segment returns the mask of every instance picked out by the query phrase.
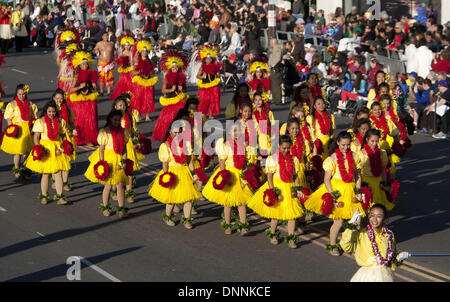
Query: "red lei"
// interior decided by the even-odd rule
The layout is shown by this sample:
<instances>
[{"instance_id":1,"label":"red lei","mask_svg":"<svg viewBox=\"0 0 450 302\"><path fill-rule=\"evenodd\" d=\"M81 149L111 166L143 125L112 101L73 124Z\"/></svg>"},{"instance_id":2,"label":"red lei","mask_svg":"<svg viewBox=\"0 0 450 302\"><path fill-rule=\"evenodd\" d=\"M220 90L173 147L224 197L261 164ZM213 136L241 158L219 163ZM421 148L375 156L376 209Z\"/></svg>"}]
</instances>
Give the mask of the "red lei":
<instances>
[{"instance_id":1,"label":"red lei","mask_svg":"<svg viewBox=\"0 0 450 302\"><path fill-rule=\"evenodd\" d=\"M297 137L292 139L294 141L295 139L295 143L291 146L291 154L295 157L300 161L302 160L303 150L304 145L303 144L303 138L301 134L300 133Z\"/></svg>"},{"instance_id":2,"label":"red lei","mask_svg":"<svg viewBox=\"0 0 450 302\"><path fill-rule=\"evenodd\" d=\"M315 98L319 96L322 96L322 93L320 85L317 84L315 87L310 87L310 91L313 98Z\"/></svg>"},{"instance_id":3,"label":"red lei","mask_svg":"<svg viewBox=\"0 0 450 302\"><path fill-rule=\"evenodd\" d=\"M388 124L386 119L384 115L380 116L381 117L377 119L375 116L371 115L370 118L374 124L376 128L382 131L382 135L381 140L385 140L388 133Z\"/></svg>"},{"instance_id":4,"label":"red lei","mask_svg":"<svg viewBox=\"0 0 450 302\"><path fill-rule=\"evenodd\" d=\"M320 127L321 133L324 135L329 135L330 129L330 119L327 113L324 111L322 114L317 111L315 111L315 118L318 122Z\"/></svg>"},{"instance_id":5,"label":"red lei","mask_svg":"<svg viewBox=\"0 0 450 302\"><path fill-rule=\"evenodd\" d=\"M178 144L180 148L181 155L175 154L179 151L173 153L172 146L173 139L170 135L167 139L167 143L169 144L169 147L172 151L173 156L176 163L181 164L185 164L186 162L186 155L183 151L183 140L181 139Z\"/></svg>"},{"instance_id":6,"label":"red lei","mask_svg":"<svg viewBox=\"0 0 450 302\"><path fill-rule=\"evenodd\" d=\"M234 167L237 169L242 169L244 166L246 161L245 154L243 155L239 155L238 153L238 144L242 144L242 140L241 139L240 143L231 139L229 139L228 143L231 148L232 146L233 150L233 159ZM239 147L243 147L241 146L239 146Z\"/></svg>"},{"instance_id":7,"label":"red lei","mask_svg":"<svg viewBox=\"0 0 450 302\"><path fill-rule=\"evenodd\" d=\"M48 136L50 140L54 141L58 140L59 136L59 122L57 117L55 117L51 120L46 113L45 117L44 117L47 128Z\"/></svg>"},{"instance_id":8,"label":"red lei","mask_svg":"<svg viewBox=\"0 0 450 302\"><path fill-rule=\"evenodd\" d=\"M303 137L306 141L311 142L311 139L307 124L308 123L304 123L303 128L302 126L301 132L303 136Z\"/></svg>"},{"instance_id":9,"label":"red lei","mask_svg":"<svg viewBox=\"0 0 450 302\"><path fill-rule=\"evenodd\" d=\"M364 149L366 152L369 158L370 162L371 171L374 177L378 177L381 175L382 171L381 151L378 147L373 150L366 144L365 146L364 144Z\"/></svg>"},{"instance_id":10,"label":"red lei","mask_svg":"<svg viewBox=\"0 0 450 302\"><path fill-rule=\"evenodd\" d=\"M16 97L15 99L16 103L19 108L21 116L21 119L24 121L28 121L30 116L30 107L29 102L26 98L23 102L21 101Z\"/></svg>"},{"instance_id":11,"label":"red lei","mask_svg":"<svg viewBox=\"0 0 450 302\"><path fill-rule=\"evenodd\" d=\"M267 122L267 131L264 133L264 131L262 131L264 134L269 134L271 131L271 123L268 117L268 115L265 108L261 108L261 112L257 109L253 110L255 111L253 112L258 124L260 120L266 120Z\"/></svg>"},{"instance_id":12,"label":"red lei","mask_svg":"<svg viewBox=\"0 0 450 302\"><path fill-rule=\"evenodd\" d=\"M285 154L284 156L279 150L278 153L279 162L280 170L280 177L282 181L286 183L290 183L293 173L293 159L290 153Z\"/></svg>"},{"instance_id":13,"label":"red lei","mask_svg":"<svg viewBox=\"0 0 450 302\"><path fill-rule=\"evenodd\" d=\"M125 147L124 130L121 128L123 127L113 127L112 125L108 125L109 129L112 136L114 152L119 155L123 153Z\"/></svg>"},{"instance_id":14,"label":"red lei","mask_svg":"<svg viewBox=\"0 0 450 302\"><path fill-rule=\"evenodd\" d=\"M131 130L131 125L130 118L128 114L128 113L125 112L124 115L123 120L124 118L124 129Z\"/></svg>"},{"instance_id":15,"label":"red lei","mask_svg":"<svg viewBox=\"0 0 450 302\"><path fill-rule=\"evenodd\" d=\"M356 137L360 145L361 147L363 143L363 138L359 132L358 134L357 132Z\"/></svg>"},{"instance_id":16,"label":"red lei","mask_svg":"<svg viewBox=\"0 0 450 302\"><path fill-rule=\"evenodd\" d=\"M66 125L69 125L69 115L67 107L68 106L64 103L62 103L58 112L58 117L66 122Z\"/></svg>"},{"instance_id":17,"label":"red lei","mask_svg":"<svg viewBox=\"0 0 450 302\"><path fill-rule=\"evenodd\" d=\"M353 181L354 177L354 163L352 153L353 152L349 150L346 154L346 159L348 163L349 167L349 169L348 174L345 167L345 162L344 157L342 153L339 149L336 149L335 153L337 158L337 162L340 173L342 179L345 183L349 183Z\"/></svg>"}]
</instances>

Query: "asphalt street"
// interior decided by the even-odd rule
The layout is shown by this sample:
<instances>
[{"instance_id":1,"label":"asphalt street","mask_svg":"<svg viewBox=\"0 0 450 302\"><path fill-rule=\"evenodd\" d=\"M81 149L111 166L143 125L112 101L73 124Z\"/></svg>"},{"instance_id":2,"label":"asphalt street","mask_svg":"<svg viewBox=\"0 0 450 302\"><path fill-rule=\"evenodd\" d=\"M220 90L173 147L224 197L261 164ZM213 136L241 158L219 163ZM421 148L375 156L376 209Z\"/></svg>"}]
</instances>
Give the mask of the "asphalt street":
<instances>
[{"instance_id":1,"label":"asphalt street","mask_svg":"<svg viewBox=\"0 0 450 302\"><path fill-rule=\"evenodd\" d=\"M300 247L292 251L284 242L277 246L271 245L264 234L268 222L253 214L249 216L251 231L248 237L241 237L237 234L226 236L220 226L222 207L207 201L200 201L193 230L186 230L181 223L169 228L163 221L161 215L165 206L147 196L148 186L161 167L156 155L160 143L153 142L153 152L142 161L142 170L137 173L136 202L130 205L129 218L121 219L116 215L104 218L97 208L101 200L102 186L88 181L83 175L88 165L88 157L94 148L77 147L77 160L73 163L69 178L74 190L66 193L73 205L59 206L52 202L43 207L37 198L40 188L40 176L35 174L31 180L16 182L12 173L12 156L1 152L0 157L0 281L68 281L66 274L71 265L65 264L70 256L82 257L81 281L295 281L348 281L359 267L350 255L331 257L323 247L328 240L329 220L319 219L311 224L311 232L300 237ZM389 218L389 226L394 232L399 250L414 253L450 253L449 200L450 140L434 140L430 136L415 135L411 137L413 145L398 167L398 175L401 185L398 203ZM6 88L5 104L12 100L17 83L30 84L29 99L41 109L56 87L58 69L55 56L40 49L28 49L22 54L9 54L0 73L0 78ZM397 282L450 282L449 257L412 257L394 273ZM111 107L111 102L106 96L98 101L99 127L103 126L105 118ZM153 122L139 124L140 131L150 137L159 112L151 115ZM275 117L284 123L288 114L288 106L273 106ZM347 129L350 122L349 118L337 117L338 129ZM221 107L223 112L232 95L230 91L223 93ZM156 89L156 100L160 95L161 80ZM193 87L188 94L195 95L197 91ZM157 111L162 106L157 102ZM224 114L218 117L224 121ZM177 222L182 217L178 213Z\"/></svg>"}]
</instances>

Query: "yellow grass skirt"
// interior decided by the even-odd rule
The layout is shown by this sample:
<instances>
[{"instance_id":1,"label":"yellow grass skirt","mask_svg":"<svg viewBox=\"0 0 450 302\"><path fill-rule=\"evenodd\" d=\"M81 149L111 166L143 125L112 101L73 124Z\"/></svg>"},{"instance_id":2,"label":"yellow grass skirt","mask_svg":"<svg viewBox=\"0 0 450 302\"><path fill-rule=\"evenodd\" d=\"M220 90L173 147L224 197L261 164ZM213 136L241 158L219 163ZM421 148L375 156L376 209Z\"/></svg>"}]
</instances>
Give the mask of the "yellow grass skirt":
<instances>
[{"instance_id":1,"label":"yellow grass skirt","mask_svg":"<svg viewBox=\"0 0 450 302\"><path fill-rule=\"evenodd\" d=\"M159 177L165 172L162 170L160 171L150 185L149 193L148 193L151 197L160 202L166 204L180 204L184 203L198 200L201 198L201 194L197 187L193 182L193 177L190 171L188 166L185 165L181 166L169 166L168 171L174 173L176 176L176 182L173 187L169 188L165 188L159 184Z\"/></svg>"},{"instance_id":2,"label":"yellow grass skirt","mask_svg":"<svg viewBox=\"0 0 450 302\"><path fill-rule=\"evenodd\" d=\"M33 156L30 154L24 163L25 167L35 172L42 174L52 174L56 173L60 171L69 171L71 167L70 162L70 157L63 153L59 155L56 155L56 150L62 150L61 141L55 141L44 139L40 139L40 145L45 149L46 155L40 160L33 160Z\"/></svg>"},{"instance_id":3,"label":"yellow grass skirt","mask_svg":"<svg viewBox=\"0 0 450 302\"><path fill-rule=\"evenodd\" d=\"M362 267L355 273L350 282L394 282L392 270L388 267L380 265L373 265L375 266Z\"/></svg>"},{"instance_id":4,"label":"yellow grass skirt","mask_svg":"<svg viewBox=\"0 0 450 302\"><path fill-rule=\"evenodd\" d=\"M216 167L216 169L206 184L202 192L203 196L210 201L224 206L231 207L246 205L251 198L253 194L248 185L245 185L243 189L241 185L243 182L240 175L242 171L234 167L226 166L226 169L231 172L231 177L230 184L226 185L223 190L216 190L213 185L213 181L215 176L221 171L219 167Z\"/></svg>"},{"instance_id":5,"label":"yellow grass skirt","mask_svg":"<svg viewBox=\"0 0 450 302\"><path fill-rule=\"evenodd\" d=\"M136 152L136 148L135 150L131 137L126 144L127 152L127 158L133 161L134 163L133 167L133 171L139 171L140 169L139 161L143 159L145 157L140 153Z\"/></svg>"},{"instance_id":6,"label":"yellow grass skirt","mask_svg":"<svg viewBox=\"0 0 450 302\"><path fill-rule=\"evenodd\" d=\"M258 214L263 217L271 219L286 220L293 220L299 218L303 216L304 212L297 197L292 197L291 192L291 188L296 185L293 182L289 183L285 183L280 179L273 177L274 187L280 189L283 199L276 201L274 206L270 207L266 206L263 201L264 191L269 188L268 181L261 187L258 190L251 199L247 205L250 208Z\"/></svg>"},{"instance_id":7,"label":"yellow grass skirt","mask_svg":"<svg viewBox=\"0 0 450 302\"><path fill-rule=\"evenodd\" d=\"M371 190L372 192L373 198L373 202L376 203L380 203L384 205L388 211L390 211L394 208L395 204L387 199L386 193L382 190L380 186L380 182L382 181L382 177L381 176L377 177L374 177L362 176L362 182L366 182Z\"/></svg>"},{"instance_id":8,"label":"yellow grass skirt","mask_svg":"<svg viewBox=\"0 0 450 302\"><path fill-rule=\"evenodd\" d=\"M334 207L332 214L329 215L328 218L337 220L342 219L351 219L355 210L361 213L365 216L361 203L353 203L352 200L355 195L354 190L355 186L355 182L345 183L344 181L337 179L331 179L331 184L333 191L338 190L342 196L337 199L338 202L343 202L344 206L340 208ZM322 203L323 205L322 195L328 192L326 188L325 184L322 184L315 192L311 194L304 204L304 207L308 210L320 215L323 215L322 210Z\"/></svg>"},{"instance_id":9,"label":"yellow grass skirt","mask_svg":"<svg viewBox=\"0 0 450 302\"><path fill-rule=\"evenodd\" d=\"M28 122L22 122L18 123L12 123L20 127L18 132L17 137L9 137L3 134L3 140L0 149L9 154L16 155L28 155L30 152L34 144L33 141L28 124Z\"/></svg>"},{"instance_id":10,"label":"yellow grass skirt","mask_svg":"<svg viewBox=\"0 0 450 302\"><path fill-rule=\"evenodd\" d=\"M89 180L94 183L99 183L111 185L115 185L121 183L128 185L128 178L125 174L125 171L122 169L117 169L117 166L121 166L121 162L122 156L114 152L114 150L104 150L104 160L108 162L109 168L109 176L105 181L101 181L96 178L94 171L94 166L98 163L99 159L99 147L94 153L89 156L88 160L90 161L90 165L84 175Z\"/></svg>"}]
</instances>

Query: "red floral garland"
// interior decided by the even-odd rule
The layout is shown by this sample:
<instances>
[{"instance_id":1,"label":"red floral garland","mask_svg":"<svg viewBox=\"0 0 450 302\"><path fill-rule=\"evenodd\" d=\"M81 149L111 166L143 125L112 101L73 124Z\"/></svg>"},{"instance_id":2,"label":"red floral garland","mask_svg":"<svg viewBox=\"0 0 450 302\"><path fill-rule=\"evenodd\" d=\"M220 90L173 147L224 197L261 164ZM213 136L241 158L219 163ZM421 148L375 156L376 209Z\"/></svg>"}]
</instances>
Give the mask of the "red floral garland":
<instances>
[{"instance_id":1,"label":"red floral garland","mask_svg":"<svg viewBox=\"0 0 450 302\"><path fill-rule=\"evenodd\" d=\"M311 194L311 192L309 188L303 187L302 192L304 195L304 197L299 200L301 204L304 204Z\"/></svg>"},{"instance_id":2,"label":"red floral garland","mask_svg":"<svg viewBox=\"0 0 450 302\"><path fill-rule=\"evenodd\" d=\"M290 153L285 154L284 156L279 150L278 152L279 163L280 169L280 177L282 181L286 183L290 183L293 175L294 169L293 159Z\"/></svg>"},{"instance_id":3,"label":"red floral garland","mask_svg":"<svg viewBox=\"0 0 450 302\"><path fill-rule=\"evenodd\" d=\"M47 128L47 134L50 140L55 141L59 139L59 121L57 117L54 117L52 120L46 113L44 117L44 118Z\"/></svg>"},{"instance_id":4,"label":"red floral garland","mask_svg":"<svg viewBox=\"0 0 450 302\"><path fill-rule=\"evenodd\" d=\"M60 110L58 112L58 117L66 122L67 125L69 125L69 113L67 107L68 106L64 103L63 102L60 106Z\"/></svg>"},{"instance_id":5,"label":"red floral garland","mask_svg":"<svg viewBox=\"0 0 450 302\"><path fill-rule=\"evenodd\" d=\"M393 153L398 156L401 157L403 157L405 154L406 153L404 148L403 147L400 143L399 141L394 141L391 148Z\"/></svg>"},{"instance_id":6,"label":"red floral garland","mask_svg":"<svg viewBox=\"0 0 450 302\"><path fill-rule=\"evenodd\" d=\"M109 177L110 171L109 163L104 160L100 160L94 166L94 171L95 177L101 181L107 181L105 180ZM99 170L101 166L103 168L103 172L100 172Z\"/></svg>"},{"instance_id":7,"label":"red floral garland","mask_svg":"<svg viewBox=\"0 0 450 302\"><path fill-rule=\"evenodd\" d=\"M245 170L244 170L242 174L242 178L247 182L250 188L253 192L257 191L257 190L261 185L261 181L260 183L259 178L255 172L255 170L250 168ZM255 166L257 165L253 165L251 166Z\"/></svg>"},{"instance_id":8,"label":"red floral garland","mask_svg":"<svg viewBox=\"0 0 450 302\"><path fill-rule=\"evenodd\" d=\"M131 160L130 159L126 159L124 165L124 167L125 175L129 176L133 176L134 170L134 162Z\"/></svg>"},{"instance_id":9,"label":"red floral garland","mask_svg":"<svg viewBox=\"0 0 450 302\"><path fill-rule=\"evenodd\" d=\"M217 173L213 180L213 185L214 189L219 190L223 190L228 183L230 182L231 178L231 173L230 171L225 169L226 170L222 170ZM223 178L222 179L221 182L217 182L219 177Z\"/></svg>"},{"instance_id":10,"label":"red floral garland","mask_svg":"<svg viewBox=\"0 0 450 302\"><path fill-rule=\"evenodd\" d=\"M16 137L19 131L19 126L14 124L11 124L5 128L4 134L8 137Z\"/></svg>"},{"instance_id":11,"label":"red floral garland","mask_svg":"<svg viewBox=\"0 0 450 302\"><path fill-rule=\"evenodd\" d=\"M16 103L19 108L21 116L21 119L24 121L28 121L30 116L30 105L28 100L26 98L23 102L19 100L17 96L15 98Z\"/></svg>"},{"instance_id":12,"label":"red floral garland","mask_svg":"<svg viewBox=\"0 0 450 302\"><path fill-rule=\"evenodd\" d=\"M152 149L152 144L150 139L146 138L144 134L140 134L139 137L139 144L142 145L141 148L137 148L136 151L141 154L146 155L150 154Z\"/></svg>"},{"instance_id":13,"label":"red floral garland","mask_svg":"<svg viewBox=\"0 0 450 302\"><path fill-rule=\"evenodd\" d=\"M206 183L208 181L208 177L207 176L202 168L196 168L198 169L194 169L195 176L196 175L197 175L199 179L202 184Z\"/></svg>"},{"instance_id":14,"label":"red floral garland","mask_svg":"<svg viewBox=\"0 0 450 302\"><path fill-rule=\"evenodd\" d=\"M61 146L63 150L63 151L67 156L71 156L73 154L74 150L73 144L66 139L62 142Z\"/></svg>"},{"instance_id":15,"label":"red floral garland","mask_svg":"<svg viewBox=\"0 0 450 302\"><path fill-rule=\"evenodd\" d=\"M125 112L123 118L124 122L125 126L124 124L124 129L129 130L131 130L131 125L130 118L128 114L128 113Z\"/></svg>"},{"instance_id":16,"label":"red floral garland","mask_svg":"<svg viewBox=\"0 0 450 302\"><path fill-rule=\"evenodd\" d=\"M109 129L112 136L114 152L119 155L123 153L125 146L125 144L124 131L122 127L113 127L112 125L108 125Z\"/></svg>"},{"instance_id":17,"label":"red floral garland","mask_svg":"<svg viewBox=\"0 0 450 302\"><path fill-rule=\"evenodd\" d=\"M175 174L171 172L168 171L160 175L159 180L159 185L160 185L165 188L170 188L174 186L176 182L177 179ZM169 180L165 182L164 180L165 176L169 176Z\"/></svg>"},{"instance_id":18,"label":"red floral garland","mask_svg":"<svg viewBox=\"0 0 450 302\"><path fill-rule=\"evenodd\" d=\"M278 195L275 189L267 189L264 191L263 198L263 202L266 206L270 207L274 206L277 200Z\"/></svg>"},{"instance_id":19,"label":"red floral garland","mask_svg":"<svg viewBox=\"0 0 450 302\"><path fill-rule=\"evenodd\" d=\"M332 215L334 202L335 201L331 193L324 193L321 198L323 201L321 209L324 216L329 216L331 213Z\"/></svg>"},{"instance_id":20,"label":"red floral garland","mask_svg":"<svg viewBox=\"0 0 450 302\"><path fill-rule=\"evenodd\" d=\"M396 180L393 180L391 183L391 194L388 194L388 199L390 202L394 202L397 199L400 187L400 183Z\"/></svg>"},{"instance_id":21,"label":"red floral garland","mask_svg":"<svg viewBox=\"0 0 450 302\"><path fill-rule=\"evenodd\" d=\"M34 145L31 150L31 154L33 158L34 161L38 161L42 159L45 155L45 149L40 145Z\"/></svg>"},{"instance_id":22,"label":"red floral garland","mask_svg":"<svg viewBox=\"0 0 450 302\"><path fill-rule=\"evenodd\" d=\"M368 210L371 206L373 202L373 197L372 190L368 187L366 186L362 186L360 189L361 192L364 196L364 198L361 204L363 209L366 210Z\"/></svg>"},{"instance_id":23,"label":"red floral garland","mask_svg":"<svg viewBox=\"0 0 450 302\"><path fill-rule=\"evenodd\" d=\"M234 167L237 169L242 169L244 166L246 161L245 154L243 155L239 155L238 152L238 144L242 144L242 140L238 141L240 142L234 141L230 138L229 138L228 142L229 146L233 148L233 159ZM239 147L246 147L240 145Z\"/></svg>"},{"instance_id":24,"label":"red floral garland","mask_svg":"<svg viewBox=\"0 0 450 302\"><path fill-rule=\"evenodd\" d=\"M356 138L358 141L361 147L363 143L363 138L359 132L358 132L355 137L356 137Z\"/></svg>"},{"instance_id":25,"label":"red floral garland","mask_svg":"<svg viewBox=\"0 0 450 302\"><path fill-rule=\"evenodd\" d=\"M176 150L177 152L173 152L172 147L173 138L170 136L168 136L167 141L169 147L172 151L173 156L176 163L181 164L185 164L186 162L186 154L184 154L183 150L183 146L184 144L182 138L179 142L178 147L179 145L181 155L176 154L179 151L177 150Z\"/></svg>"},{"instance_id":26,"label":"red floral garland","mask_svg":"<svg viewBox=\"0 0 450 302\"><path fill-rule=\"evenodd\" d=\"M377 147L373 150L366 144L365 146L364 144L364 149L366 152L369 158L371 171L374 177L378 177L381 175L382 171L382 167L381 152L379 148Z\"/></svg>"},{"instance_id":27,"label":"red floral garland","mask_svg":"<svg viewBox=\"0 0 450 302\"><path fill-rule=\"evenodd\" d=\"M324 152L323 144L321 140L320 139L316 139L314 143L314 144L316 148L317 152L318 155L322 155Z\"/></svg>"},{"instance_id":28,"label":"red floral garland","mask_svg":"<svg viewBox=\"0 0 450 302\"><path fill-rule=\"evenodd\" d=\"M310 132L309 134L309 132L307 123L304 123L304 124L301 129L301 134L302 132L303 137L306 141L311 142Z\"/></svg>"},{"instance_id":29,"label":"red floral garland","mask_svg":"<svg viewBox=\"0 0 450 302\"><path fill-rule=\"evenodd\" d=\"M28 122L29 129L32 130L33 127L35 122L37 119L35 118L31 118Z\"/></svg>"},{"instance_id":30,"label":"red floral garland","mask_svg":"<svg viewBox=\"0 0 450 302\"><path fill-rule=\"evenodd\" d=\"M315 118L319 124L321 133L324 135L329 135L330 129L330 118L327 113L326 111L320 113L317 111L315 111Z\"/></svg>"},{"instance_id":31,"label":"red floral garland","mask_svg":"<svg viewBox=\"0 0 450 302\"><path fill-rule=\"evenodd\" d=\"M349 167L349 170L347 174L347 170L346 172L344 157L342 153L339 149L336 149L335 153L337 158L337 162L340 173L342 179L345 183L349 183L353 181L354 177L354 163L353 159L352 152L351 150L347 151L346 155L346 159L348 163Z\"/></svg>"},{"instance_id":32,"label":"red floral garland","mask_svg":"<svg viewBox=\"0 0 450 302\"><path fill-rule=\"evenodd\" d=\"M380 118L376 118L375 116L371 115L370 118L374 124L376 128L382 131L382 135L381 140L385 140L387 136L389 131L387 121L384 115L380 116Z\"/></svg>"},{"instance_id":33,"label":"red floral garland","mask_svg":"<svg viewBox=\"0 0 450 302\"><path fill-rule=\"evenodd\" d=\"M293 143L291 147L291 154L295 157L301 162L303 157L303 138L301 134L300 133L297 137L292 139Z\"/></svg>"},{"instance_id":34,"label":"red floral garland","mask_svg":"<svg viewBox=\"0 0 450 302\"><path fill-rule=\"evenodd\" d=\"M267 128L265 132L263 130L262 133L265 134L270 134L271 132L271 124L270 120L268 116L268 113L266 108L262 108L260 112L257 108L253 111L254 115L258 124L260 120L264 120L267 121Z\"/></svg>"}]
</instances>

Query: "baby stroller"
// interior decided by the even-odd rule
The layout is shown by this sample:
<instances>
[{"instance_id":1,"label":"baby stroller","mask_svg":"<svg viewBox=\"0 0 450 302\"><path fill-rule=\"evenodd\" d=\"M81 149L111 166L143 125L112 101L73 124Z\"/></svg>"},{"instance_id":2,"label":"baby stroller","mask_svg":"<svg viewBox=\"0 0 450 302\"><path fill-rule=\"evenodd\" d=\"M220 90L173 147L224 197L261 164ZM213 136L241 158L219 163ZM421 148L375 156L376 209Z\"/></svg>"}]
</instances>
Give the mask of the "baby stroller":
<instances>
[{"instance_id":1,"label":"baby stroller","mask_svg":"<svg viewBox=\"0 0 450 302\"><path fill-rule=\"evenodd\" d=\"M235 90L239 84L238 68L236 60L236 55L232 53L228 59L226 56L222 57L222 68L220 76L221 80L221 84L225 92L228 88L229 89Z\"/></svg>"}]
</instances>

